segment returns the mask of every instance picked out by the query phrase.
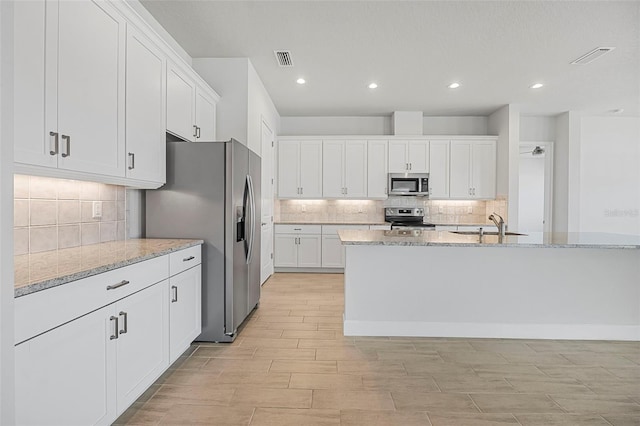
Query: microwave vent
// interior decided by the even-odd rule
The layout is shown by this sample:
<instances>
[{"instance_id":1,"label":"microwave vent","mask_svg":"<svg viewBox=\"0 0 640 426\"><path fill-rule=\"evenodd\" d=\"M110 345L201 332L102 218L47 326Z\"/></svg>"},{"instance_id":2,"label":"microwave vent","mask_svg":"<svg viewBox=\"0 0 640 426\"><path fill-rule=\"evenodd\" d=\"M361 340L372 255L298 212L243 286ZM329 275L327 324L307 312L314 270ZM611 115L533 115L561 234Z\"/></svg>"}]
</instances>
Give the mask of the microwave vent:
<instances>
[{"instance_id":1,"label":"microwave vent","mask_svg":"<svg viewBox=\"0 0 640 426\"><path fill-rule=\"evenodd\" d=\"M614 47L599 47L583 55L575 60L570 63L575 64L581 65L590 63L614 49Z\"/></svg>"},{"instance_id":2,"label":"microwave vent","mask_svg":"<svg viewBox=\"0 0 640 426\"><path fill-rule=\"evenodd\" d=\"M282 67L293 67L293 63L290 51L282 50L275 50L274 53L276 57L279 66Z\"/></svg>"}]
</instances>

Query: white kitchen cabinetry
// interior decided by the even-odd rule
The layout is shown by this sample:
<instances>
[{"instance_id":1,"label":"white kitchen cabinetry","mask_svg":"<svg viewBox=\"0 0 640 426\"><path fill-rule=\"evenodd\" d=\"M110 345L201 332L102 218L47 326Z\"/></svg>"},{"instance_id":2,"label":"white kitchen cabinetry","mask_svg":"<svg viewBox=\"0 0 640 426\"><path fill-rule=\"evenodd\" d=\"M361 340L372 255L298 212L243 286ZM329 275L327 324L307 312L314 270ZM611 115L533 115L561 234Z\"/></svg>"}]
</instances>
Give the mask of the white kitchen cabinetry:
<instances>
[{"instance_id":1,"label":"white kitchen cabinetry","mask_svg":"<svg viewBox=\"0 0 640 426\"><path fill-rule=\"evenodd\" d=\"M201 266L199 265L171 277L169 282L170 286L170 350L169 357L170 363L174 362L189 346L201 333L201 315L202 309L201 302Z\"/></svg>"},{"instance_id":2,"label":"white kitchen cabinetry","mask_svg":"<svg viewBox=\"0 0 640 426\"><path fill-rule=\"evenodd\" d=\"M369 225L322 225L322 268L344 268L345 264L345 250L338 235L338 231L343 230L369 230Z\"/></svg>"},{"instance_id":3,"label":"white kitchen cabinetry","mask_svg":"<svg viewBox=\"0 0 640 426\"><path fill-rule=\"evenodd\" d=\"M288 140L278 142L278 198L322 198L322 141L292 141Z\"/></svg>"},{"instance_id":4,"label":"white kitchen cabinetry","mask_svg":"<svg viewBox=\"0 0 640 426\"><path fill-rule=\"evenodd\" d=\"M159 186L165 183L166 157L165 135L166 121L165 115L166 109L166 75L165 58L162 52L147 38L136 30L129 28L127 36L126 87L126 132L127 166L126 177L134 179L157 182Z\"/></svg>"},{"instance_id":5,"label":"white kitchen cabinetry","mask_svg":"<svg viewBox=\"0 0 640 426\"><path fill-rule=\"evenodd\" d=\"M322 240L321 225L275 225L274 250L274 266L286 268L316 268L322 266L321 248Z\"/></svg>"},{"instance_id":6,"label":"white kitchen cabinetry","mask_svg":"<svg viewBox=\"0 0 640 426\"><path fill-rule=\"evenodd\" d=\"M176 311L170 303L170 258L179 257L189 259L185 262L200 263L200 245L17 298L15 303L16 333L16 419L18 424L110 424L154 382L169 367L170 339L183 344L194 335L194 327L171 327L171 321L179 325L179 315L169 316ZM196 265L171 277L173 284L181 286L177 296L189 301L185 311L190 311L192 326L196 317L192 311L200 309L199 274L200 266Z\"/></svg>"},{"instance_id":7,"label":"white kitchen cabinetry","mask_svg":"<svg viewBox=\"0 0 640 426\"><path fill-rule=\"evenodd\" d=\"M429 140L390 140L388 151L389 173L429 173Z\"/></svg>"},{"instance_id":8,"label":"white kitchen cabinetry","mask_svg":"<svg viewBox=\"0 0 640 426\"><path fill-rule=\"evenodd\" d=\"M445 199L449 198L449 153L450 145L449 141L434 141L430 141L429 153L429 160L430 164L429 169L429 199Z\"/></svg>"},{"instance_id":9,"label":"white kitchen cabinetry","mask_svg":"<svg viewBox=\"0 0 640 426\"><path fill-rule=\"evenodd\" d=\"M207 91L197 83L194 73L184 69L173 62L169 62L167 68L167 132L185 140L193 142L200 141L215 141L215 115L217 96Z\"/></svg>"},{"instance_id":10,"label":"white kitchen cabinetry","mask_svg":"<svg viewBox=\"0 0 640 426\"><path fill-rule=\"evenodd\" d=\"M49 424L64 425L109 425L116 417L116 345L109 339L114 333L114 323L108 319L114 314L113 306L107 306L25 342L15 347L15 377L16 425L42 425Z\"/></svg>"},{"instance_id":11,"label":"white kitchen cabinetry","mask_svg":"<svg viewBox=\"0 0 640 426\"><path fill-rule=\"evenodd\" d=\"M367 198L387 198L388 157L388 142L385 140L368 140L367 145Z\"/></svg>"},{"instance_id":12,"label":"white kitchen cabinetry","mask_svg":"<svg viewBox=\"0 0 640 426\"><path fill-rule=\"evenodd\" d=\"M16 163L120 177L125 177L125 131L124 126L125 106L125 20L109 3L100 1L51 1L17 2L15 14L16 58L14 72L17 77L14 95L15 103L15 159Z\"/></svg>"},{"instance_id":13,"label":"white kitchen cabinetry","mask_svg":"<svg viewBox=\"0 0 640 426\"><path fill-rule=\"evenodd\" d=\"M323 168L323 198L362 198L367 196L367 142L363 140L351 140L347 141L333 140L323 141L323 158L322 162Z\"/></svg>"},{"instance_id":14,"label":"white kitchen cabinetry","mask_svg":"<svg viewBox=\"0 0 640 426\"><path fill-rule=\"evenodd\" d=\"M451 141L450 152L450 199L495 199L496 189L496 146L495 141Z\"/></svg>"}]
</instances>

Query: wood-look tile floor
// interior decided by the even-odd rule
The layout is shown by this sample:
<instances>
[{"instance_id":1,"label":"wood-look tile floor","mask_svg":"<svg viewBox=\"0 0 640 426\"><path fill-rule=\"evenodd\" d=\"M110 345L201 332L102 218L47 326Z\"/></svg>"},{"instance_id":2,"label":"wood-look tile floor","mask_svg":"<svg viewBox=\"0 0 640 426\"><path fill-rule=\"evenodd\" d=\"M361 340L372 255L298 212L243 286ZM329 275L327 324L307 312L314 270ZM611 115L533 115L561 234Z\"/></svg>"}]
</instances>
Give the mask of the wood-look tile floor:
<instances>
[{"instance_id":1,"label":"wood-look tile floor","mask_svg":"<svg viewBox=\"0 0 640 426\"><path fill-rule=\"evenodd\" d=\"M275 274L263 287L260 307L255 311L232 344L195 343L134 405L117 420L115 424L210 425L340 425L349 426L403 425L598 425L619 426L640 425L640 343L632 342L360 337L344 337L342 331L343 293L343 274Z\"/></svg>"}]
</instances>

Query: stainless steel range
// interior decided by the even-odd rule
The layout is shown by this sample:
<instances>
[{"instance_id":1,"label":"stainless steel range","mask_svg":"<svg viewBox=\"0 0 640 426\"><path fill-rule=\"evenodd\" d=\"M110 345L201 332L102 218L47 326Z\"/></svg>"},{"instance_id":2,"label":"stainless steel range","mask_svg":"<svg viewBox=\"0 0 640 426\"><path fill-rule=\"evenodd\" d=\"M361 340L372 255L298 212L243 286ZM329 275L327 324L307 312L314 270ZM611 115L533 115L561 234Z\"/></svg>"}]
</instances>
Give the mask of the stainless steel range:
<instances>
[{"instance_id":1,"label":"stainless steel range","mask_svg":"<svg viewBox=\"0 0 640 426\"><path fill-rule=\"evenodd\" d=\"M392 229L411 230L435 230L435 224L424 223L424 209L422 208L386 207L385 210L385 221L390 222Z\"/></svg>"}]
</instances>

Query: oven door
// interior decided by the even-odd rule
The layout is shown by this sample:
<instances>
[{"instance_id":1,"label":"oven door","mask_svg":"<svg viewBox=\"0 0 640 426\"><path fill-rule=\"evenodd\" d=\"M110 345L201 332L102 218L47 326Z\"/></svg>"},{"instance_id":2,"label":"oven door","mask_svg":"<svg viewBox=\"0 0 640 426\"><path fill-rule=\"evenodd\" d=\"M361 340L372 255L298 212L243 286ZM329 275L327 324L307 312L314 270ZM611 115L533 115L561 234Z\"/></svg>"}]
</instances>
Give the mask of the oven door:
<instances>
[{"instance_id":1,"label":"oven door","mask_svg":"<svg viewBox=\"0 0 640 426\"><path fill-rule=\"evenodd\" d=\"M391 175L389 176L388 195L417 195L420 191L420 179L413 177L395 177Z\"/></svg>"}]
</instances>

